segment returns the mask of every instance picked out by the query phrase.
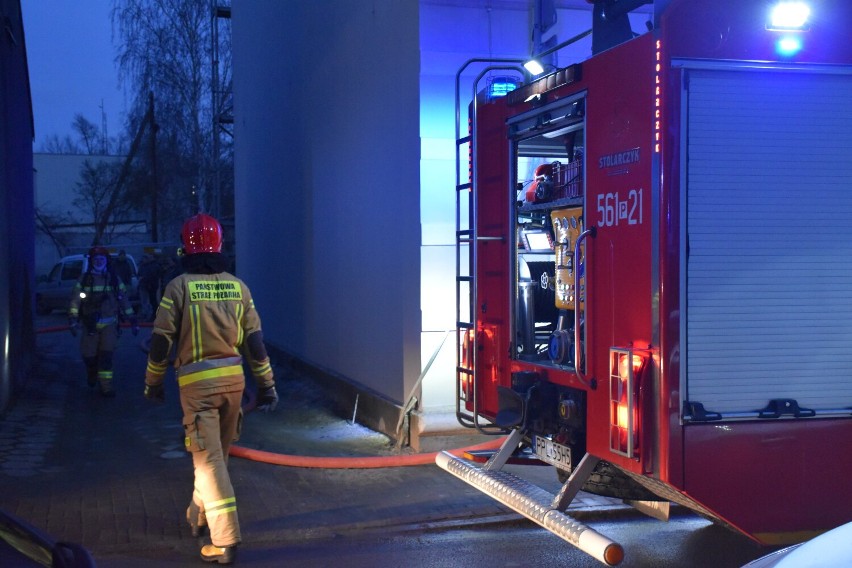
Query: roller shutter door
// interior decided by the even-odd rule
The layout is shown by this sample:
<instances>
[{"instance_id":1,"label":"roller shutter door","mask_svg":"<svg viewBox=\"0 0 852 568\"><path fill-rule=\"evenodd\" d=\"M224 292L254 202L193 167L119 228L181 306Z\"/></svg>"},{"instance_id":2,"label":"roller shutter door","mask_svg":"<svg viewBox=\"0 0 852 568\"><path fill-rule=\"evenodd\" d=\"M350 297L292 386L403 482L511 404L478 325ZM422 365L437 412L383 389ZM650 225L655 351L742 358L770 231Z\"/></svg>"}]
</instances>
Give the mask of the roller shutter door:
<instances>
[{"instance_id":1,"label":"roller shutter door","mask_svg":"<svg viewBox=\"0 0 852 568\"><path fill-rule=\"evenodd\" d=\"M690 70L687 89L686 204L688 248L686 259L686 339L687 399L728 417L752 415L773 399L795 399L800 406L828 414L833 410L852 409L852 75L807 73L798 71Z\"/></svg>"}]
</instances>

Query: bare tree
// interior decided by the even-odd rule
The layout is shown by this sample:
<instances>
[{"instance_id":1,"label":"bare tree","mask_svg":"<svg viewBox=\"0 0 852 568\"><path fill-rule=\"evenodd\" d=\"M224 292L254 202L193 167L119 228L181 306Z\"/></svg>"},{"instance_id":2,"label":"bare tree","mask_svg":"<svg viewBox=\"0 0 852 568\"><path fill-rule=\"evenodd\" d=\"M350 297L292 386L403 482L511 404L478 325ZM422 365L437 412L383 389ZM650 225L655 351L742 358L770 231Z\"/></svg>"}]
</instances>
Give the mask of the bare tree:
<instances>
[{"instance_id":1,"label":"bare tree","mask_svg":"<svg viewBox=\"0 0 852 568\"><path fill-rule=\"evenodd\" d=\"M62 226L69 224L73 220L66 214L56 213L43 206L36 207L35 216L36 230L49 238L55 248L58 255L62 257L70 244L68 235L57 229Z\"/></svg>"},{"instance_id":2,"label":"bare tree","mask_svg":"<svg viewBox=\"0 0 852 568\"><path fill-rule=\"evenodd\" d=\"M77 137L66 135L63 139L56 135L46 137L39 150L47 153L62 154L108 155L111 151L120 151L121 143L119 139L106 137L105 133L95 124L79 113L74 116L72 127Z\"/></svg>"},{"instance_id":3,"label":"bare tree","mask_svg":"<svg viewBox=\"0 0 852 568\"><path fill-rule=\"evenodd\" d=\"M121 165L114 162L109 163L100 158L85 160L80 171L80 179L73 190L76 196L73 204L82 211L91 212L90 221L74 219L67 214L56 213L47 206L39 204L36 208L36 229L50 239L61 255L68 244L68 235L60 229L90 224L96 229L92 244L106 242L112 239L118 226L125 227L137 208L137 202L129 198L130 193L123 182ZM76 139L69 135L61 139L57 136L49 137L43 146L43 151L60 154L100 155L111 147L119 147L118 140L106 140L100 129L81 114L77 114L72 124Z\"/></svg>"},{"instance_id":4,"label":"bare tree","mask_svg":"<svg viewBox=\"0 0 852 568\"><path fill-rule=\"evenodd\" d=\"M69 135L62 138L55 134L45 138L39 149L41 152L53 154L82 154L83 150L81 145Z\"/></svg>"},{"instance_id":5,"label":"bare tree","mask_svg":"<svg viewBox=\"0 0 852 568\"><path fill-rule=\"evenodd\" d=\"M123 168L123 164L116 162L92 161L86 159L81 170L80 180L76 184L74 205L83 211L90 211L95 231L92 240L92 244L100 244L113 241L118 231L118 227L128 228L127 224L131 222L135 209L130 201L122 198L121 172Z\"/></svg>"},{"instance_id":6,"label":"bare tree","mask_svg":"<svg viewBox=\"0 0 852 568\"><path fill-rule=\"evenodd\" d=\"M130 121L139 124L147 104L149 93L153 93L157 106L157 168L162 202L175 205L163 211L162 222L178 222L189 213L199 209L210 210L213 201L212 175L213 117L220 109L212 109L213 51L212 47L213 3L209 0L113 0L112 18L120 80L135 95ZM230 44L225 41L218 55L218 89L229 90L231 81ZM170 214L176 219L165 218Z\"/></svg>"},{"instance_id":7,"label":"bare tree","mask_svg":"<svg viewBox=\"0 0 852 568\"><path fill-rule=\"evenodd\" d=\"M100 131L96 125L88 120L80 114L76 114L73 126L78 133L85 148L85 153L91 155L101 153L105 145Z\"/></svg>"}]
</instances>

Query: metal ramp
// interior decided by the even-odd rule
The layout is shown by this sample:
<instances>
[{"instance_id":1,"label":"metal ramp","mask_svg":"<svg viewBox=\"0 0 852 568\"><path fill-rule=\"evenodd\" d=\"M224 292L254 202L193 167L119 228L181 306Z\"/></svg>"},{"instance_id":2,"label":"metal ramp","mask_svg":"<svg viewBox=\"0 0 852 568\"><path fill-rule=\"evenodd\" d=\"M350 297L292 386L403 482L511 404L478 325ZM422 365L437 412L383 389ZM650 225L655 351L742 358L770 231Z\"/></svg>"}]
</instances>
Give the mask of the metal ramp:
<instances>
[{"instance_id":1,"label":"metal ramp","mask_svg":"<svg viewBox=\"0 0 852 568\"><path fill-rule=\"evenodd\" d=\"M437 454L435 461L438 466L529 519L610 567L620 564L624 557L623 547L565 513L569 505L600 460L587 453L556 496L529 482L501 469L524 436L522 430L514 430L498 452L481 468L473 462L456 456L444 451Z\"/></svg>"}]
</instances>

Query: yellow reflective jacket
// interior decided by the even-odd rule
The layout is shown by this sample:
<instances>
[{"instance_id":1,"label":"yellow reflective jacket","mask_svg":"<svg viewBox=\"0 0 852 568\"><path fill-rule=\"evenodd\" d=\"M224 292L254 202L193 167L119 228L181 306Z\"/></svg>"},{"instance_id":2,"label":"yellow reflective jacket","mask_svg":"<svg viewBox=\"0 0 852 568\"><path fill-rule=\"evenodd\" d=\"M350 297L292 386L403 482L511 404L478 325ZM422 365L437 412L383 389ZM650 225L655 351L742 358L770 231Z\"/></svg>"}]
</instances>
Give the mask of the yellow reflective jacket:
<instances>
[{"instance_id":1,"label":"yellow reflective jacket","mask_svg":"<svg viewBox=\"0 0 852 568\"><path fill-rule=\"evenodd\" d=\"M168 353L175 349L175 366L180 387L214 389L219 392L238 390L244 386L241 349L245 339L253 333L261 330L261 322L248 287L242 280L227 272L213 274L183 274L173 279L166 287L153 324L153 333L163 335L169 343ZM262 387L272 386L275 382L268 356L263 361L254 361L246 348L245 354L258 385ZM154 361L149 358L146 373L146 383L152 385L162 383L169 360Z\"/></svg>"}]
</instances>

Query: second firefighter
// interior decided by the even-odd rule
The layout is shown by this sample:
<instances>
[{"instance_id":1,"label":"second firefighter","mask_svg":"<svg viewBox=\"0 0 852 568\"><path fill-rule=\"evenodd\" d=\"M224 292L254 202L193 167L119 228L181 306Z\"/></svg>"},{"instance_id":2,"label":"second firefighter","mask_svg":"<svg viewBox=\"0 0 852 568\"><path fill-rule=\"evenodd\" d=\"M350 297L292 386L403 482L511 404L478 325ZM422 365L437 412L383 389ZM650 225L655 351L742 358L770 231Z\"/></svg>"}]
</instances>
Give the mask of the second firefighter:
<instances>
[{"instance_id":1,"label":"second firefighter","mask_svg":"<svg viewBox=\"0 0 852 568\"><path fill-rule=\"evenodd\" d=\"M101 394L107 397L115 397L115 392L113 385L113 353L116 347L119 331L120 320L126 318L130 320L134 336L138 333L138 323L127 297L127 291L123 283L110 268L109 263L110 254L106 248L97 246L90 249L88 256L88 269L82 274L73 288L68 312L70 329L73 335L81 334L80 350L86 369L88 383L90 387L99 386Z\"/></svg>"}]
</instances>

